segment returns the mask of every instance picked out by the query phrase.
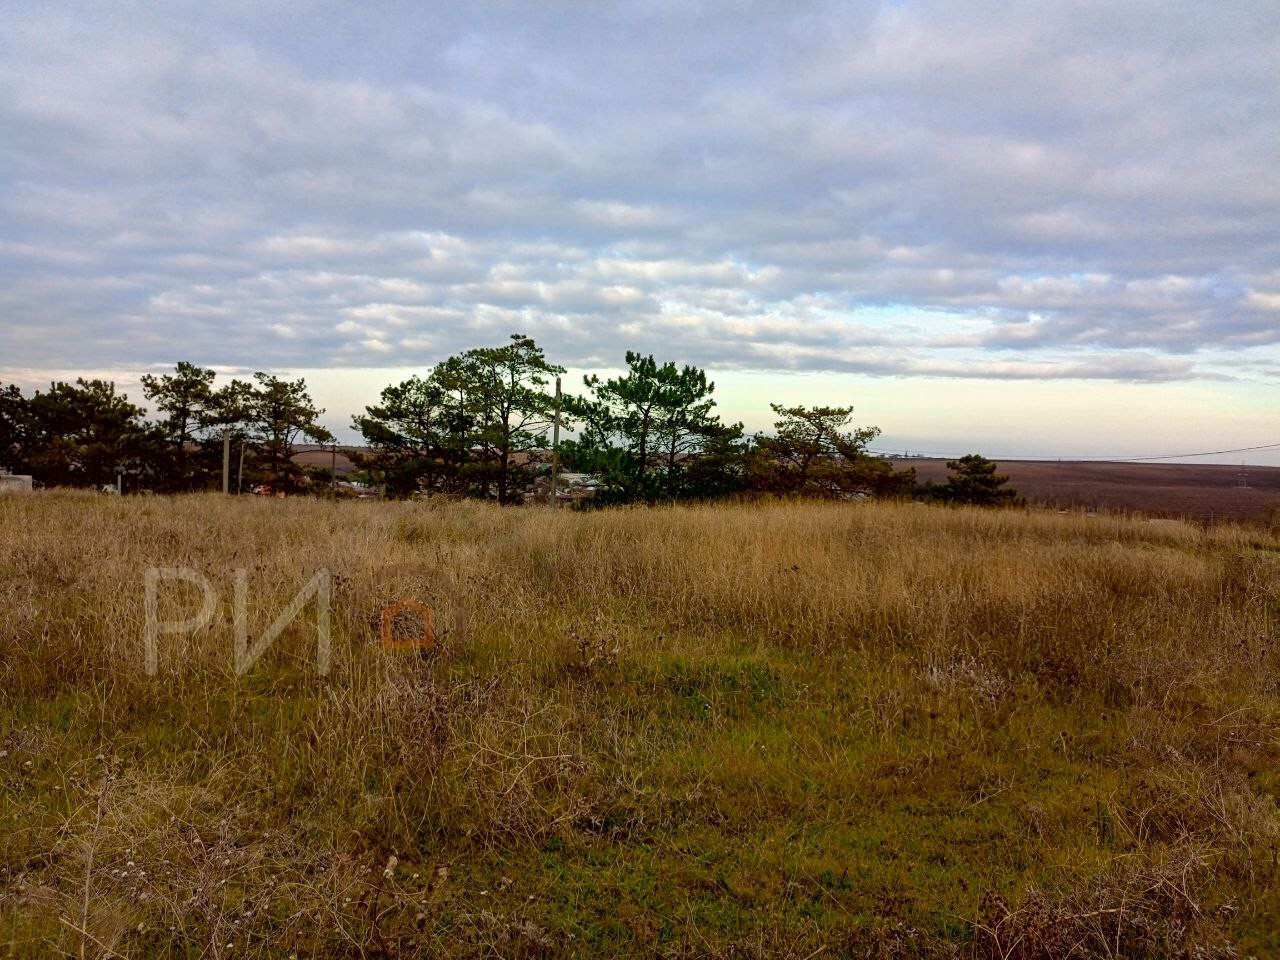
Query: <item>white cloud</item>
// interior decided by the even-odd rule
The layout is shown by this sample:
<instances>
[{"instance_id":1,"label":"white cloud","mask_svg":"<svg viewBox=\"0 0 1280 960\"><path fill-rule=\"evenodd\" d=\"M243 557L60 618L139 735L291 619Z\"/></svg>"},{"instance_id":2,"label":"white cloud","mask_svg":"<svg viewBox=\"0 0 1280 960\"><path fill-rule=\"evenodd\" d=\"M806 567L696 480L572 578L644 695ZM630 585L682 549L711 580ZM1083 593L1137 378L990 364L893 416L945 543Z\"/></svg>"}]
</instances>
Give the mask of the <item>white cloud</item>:
<instances>
[{"instance_id":1,"label":"white cloud","mask_svg":"<svg viewBox=\"0 0 1280 960\"><path fill-rule=\"evenodd\" d=\"M944 0L738 8L722 4L547 8L325 11L268 2L231 8L159 8L123 0L121 7L13 5L0 13L0 349L12 365L152 364L184 358L231 367L420 362L518 330L542 337L558 361L585 363L637 348L713 366L864 370L896 376L1163 379L1220 375L1234 364L1264 371L1279 358L1280 112L1275 97L1280 21L1268 0L1235 0L1187 11L1150 1L1126 5Z\"/></svg>"}]
</instances>

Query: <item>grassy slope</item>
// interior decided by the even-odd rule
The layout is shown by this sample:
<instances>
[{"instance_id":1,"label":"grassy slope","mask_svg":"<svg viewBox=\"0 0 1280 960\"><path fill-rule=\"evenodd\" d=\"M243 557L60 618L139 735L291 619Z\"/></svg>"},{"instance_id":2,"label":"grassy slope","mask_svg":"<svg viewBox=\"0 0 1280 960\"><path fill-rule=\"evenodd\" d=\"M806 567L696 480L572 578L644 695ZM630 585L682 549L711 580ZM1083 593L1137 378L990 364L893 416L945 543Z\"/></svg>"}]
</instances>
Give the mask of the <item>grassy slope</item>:
<instances>
[{"instance_id":1,"label":"grassy slope","mask_svg":"<svg viewBox=\"0 0 1280 960\"><path fill-rule=\"evenodd\" d=\"M0 888L0 955L251 956L503 955L966 956L1175 956L1232 945L1261 956L1279 953L1280 654L1276 649L1280 555L1271 536L1042 513L952 511L909 505L790 505L572 513L478 505L43 496L0 498ZM264 629L319 566L333 572L334 671L315 676L311 607L243 679L230 674L232 567L249 569L251 632ZM142 672L143 569L154 564L204 570L219 590L218 617L195 637L163 637L159 678ZM380 649L378 612L404 594L432 605L445 638L434 655ZM164 583L162 617L193 612L196 591Z\"/></svg>"}]
</instances>

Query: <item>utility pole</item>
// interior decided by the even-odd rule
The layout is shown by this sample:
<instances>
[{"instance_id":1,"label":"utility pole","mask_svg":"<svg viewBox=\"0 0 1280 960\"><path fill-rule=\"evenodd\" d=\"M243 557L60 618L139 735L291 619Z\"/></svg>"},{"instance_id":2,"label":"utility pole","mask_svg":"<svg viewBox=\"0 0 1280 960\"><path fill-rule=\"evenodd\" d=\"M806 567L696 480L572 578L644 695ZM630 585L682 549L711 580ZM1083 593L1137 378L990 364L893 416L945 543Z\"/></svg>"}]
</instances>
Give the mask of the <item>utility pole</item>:
<instances>
[{"instance_id":1,"label":"utility pole","mask_svg":"<svg viewBox=\"0 0 1280 960\"><path fill-rule=\"evenodd\" d=\"M550 502L553 507L557 505L557 489L559 465L559 457L558 452L560 417L561 401L561 378L557 375L553 424L553 441L550 492Z\"/></svg>"},{"instance_id":2,"label":"utility pole","mask_svg":"<svg viewBox=\"0 0 1280 960\"><path fill-rule=\"evenodd\" d=\"M336 449L337 445L335 440L331 447L331 494L336 500L337 492L336 463Z\"/></svg>"},{"instance_id":3,"label":"utility pole","mask_svg":"<svg viewBox=\"0 0 1280 960\"><path fill-rule=\"evenodd\" d=\"M222 491L224 495L228 495L230 491L229 487L230 465L230 428L224 428L223 433L223 460L222 483Z\"/></svg>"}]
</instances>

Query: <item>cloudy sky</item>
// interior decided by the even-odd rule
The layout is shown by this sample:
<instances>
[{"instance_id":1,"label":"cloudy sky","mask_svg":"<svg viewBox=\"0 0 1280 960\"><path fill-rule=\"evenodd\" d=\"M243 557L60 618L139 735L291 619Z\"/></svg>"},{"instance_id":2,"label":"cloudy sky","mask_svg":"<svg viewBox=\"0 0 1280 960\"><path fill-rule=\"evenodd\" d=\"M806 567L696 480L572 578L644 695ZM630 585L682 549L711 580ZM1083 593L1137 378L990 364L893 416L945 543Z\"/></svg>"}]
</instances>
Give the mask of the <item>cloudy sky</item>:
<instances>
[{"instance_id":1,"label":"cloudy sky","mask_svg":"<svg viewBox=\"0 0 1280 960\"><path fill-rule=\"evenodd\" d=\"M226 371L304 372L336 427L383 385L457 350L528 332L574 371L616 367L627 348L712 368L730 416L764 427L768 401L850 403L885 430L885 447L1007 455L1136 455L1280 442L1280 5L1273 0L1202 2L988 2L918 0L878 3L375 3L53 3L8 0L0 6L0 378L32 387L81 370L113 375L129 390L141 373L186 359Z\"/></svg>"}]
</instances>

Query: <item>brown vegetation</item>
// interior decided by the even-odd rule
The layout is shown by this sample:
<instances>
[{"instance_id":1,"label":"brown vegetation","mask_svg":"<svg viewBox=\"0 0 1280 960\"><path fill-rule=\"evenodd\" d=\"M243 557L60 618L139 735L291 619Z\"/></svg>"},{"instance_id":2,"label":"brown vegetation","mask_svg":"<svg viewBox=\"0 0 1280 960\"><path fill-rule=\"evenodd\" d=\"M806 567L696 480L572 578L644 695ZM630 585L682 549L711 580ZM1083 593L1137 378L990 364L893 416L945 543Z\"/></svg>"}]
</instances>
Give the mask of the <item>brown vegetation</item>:
<instances>
[{"instance_id":1,"label":"brown vegetation","mask_svg":"<svg viewBox=\"0 0 1280 960\"><path fill-rule=\"evenodd\" d=\"M351 503L200 496L138 499L43 494L0 499L0 948L12 956L535 956L1164 957L1274 955L1280 948L1280 773L1280 541L1260 529L1150 525L1116 518L883 503L680 507L602 511L503 510L481 502ZM232 673L232 569L248 569L250 635L259 635L320 566L333 573L333 670L317 677L309 606L243 678ZM162 636L158 677L143 673L143 574L149 565L202 570L220 593L214 622L191 636ZM435 610L437 646L430 652L381 648L380 611L407 595ZM162 617L191 615L199 592L175 581L161 586Z\"/></svg>"},{"instance_id":2,"label":"brown vegetation","mask_svg":"<svg viewBox=\"0 0 1280 960\"><path fill-rule=\"evenodd\" d=\"M1258 519L1264 517L1270 507L1280 504L1280 467L1248 466L1247 487L1239 487L1240 465L1212 464L1148 464L1099 461L1034 461L1000 460L1000 471L1010 476L1011 485L1031 501L1055 506L1141 512L1162 516L1184 516L1199 519ZM912 458L899 463L915 467L919 480L946 480L946 460Z\"/></svg>"}]
</instances>

